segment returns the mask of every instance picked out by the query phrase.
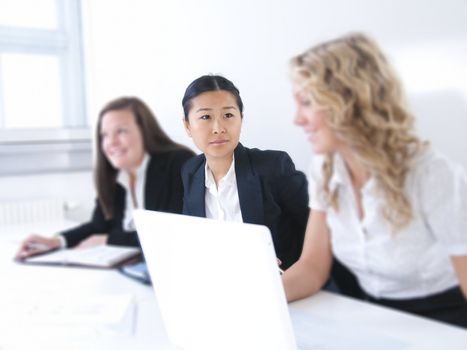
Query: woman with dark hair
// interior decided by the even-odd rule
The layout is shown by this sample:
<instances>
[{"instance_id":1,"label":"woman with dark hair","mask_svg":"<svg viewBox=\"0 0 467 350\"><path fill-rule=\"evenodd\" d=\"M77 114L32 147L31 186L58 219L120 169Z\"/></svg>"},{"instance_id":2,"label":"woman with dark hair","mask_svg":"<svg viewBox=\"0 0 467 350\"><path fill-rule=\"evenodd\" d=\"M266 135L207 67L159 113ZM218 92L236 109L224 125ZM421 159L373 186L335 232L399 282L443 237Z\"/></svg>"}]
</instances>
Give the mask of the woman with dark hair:
<instances>
[{"instance_id":1,"label":"woman with dark hair","mask_svg":"<svg viewBox=\"0 0 467 350\"><path fill-rule=\"evenodd\" d=\"M267 151L245 148L239 141L243 117L243 104L238 90L231 81L219 75L205 75L192 82L188 87L183 98L184 120L185 129L196 145L204 153L186 162L182 170L182 177L184 188L184 199L183 214L232 221L266 225L270 230L278 258L282 263L282 267L286 268L298 259L301 249L309 210L306 178L302 172L297 171L291 159L287 153L279 151Z\"/></svg>"},{"instance_id":2,"label":"woman with dark hair","mask_svg":"<svg viewBox=\"0 0 467 350\"><path fill-rule=\"evenodd\" d=\"M383 52L371 38L361 33L353 33L318 45L293 58L290 67L297 110L294 122L304 129L315 153L309 179L311 212L301 258L282 276L288 301L304 298L319 291L329 276L333 255L356 276L365 298L372 302L467 328L467 177L462 167L451 162L416 135L413 127L414 119L406 107L402 86Z\"/></svg>"},{"instance_id":3,"label":"woman with dark hair","mask_svg":"<svg viewBox=\"0 0 467 350\"><path fill-rule=\"evenodd\" d=\"M33 234L23 242L17 254L17 258L22 258L56 248L104 244L131 246L138 246L139 242L132 219L132 210L138 208L177 213L181 213L183 189L180 176L180 170L183 163L195 154L186 147L176 143L163 131L152 112L144 102L134 97L122 97L109 102L99 113L96 131L96 151L95 183L97 194L97 202L90 222L60 233L52 238L48 238ZM42 249L34 249L40 245Z\"/></svg>"}]
</instances>

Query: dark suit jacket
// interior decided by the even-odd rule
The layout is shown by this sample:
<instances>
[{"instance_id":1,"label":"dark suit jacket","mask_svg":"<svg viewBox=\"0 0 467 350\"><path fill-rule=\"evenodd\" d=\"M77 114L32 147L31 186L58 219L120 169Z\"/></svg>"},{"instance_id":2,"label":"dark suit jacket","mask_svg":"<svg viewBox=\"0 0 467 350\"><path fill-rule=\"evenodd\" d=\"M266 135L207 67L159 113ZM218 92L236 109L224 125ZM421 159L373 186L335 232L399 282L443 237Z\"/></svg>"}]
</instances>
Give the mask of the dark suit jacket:
<instances>
[{"instance_id":1,"label":"dark suit jacket","mask_svg":"<svg viewBox=\"0 0 467 350\"><path fill-rule=\"evenodd\" d=\"M280 151L265 151L247 148L239 144L235 150L235 168L239 199L243 222L264 225L270 229L277 256L282 261L284 269L288 267L299 258L301 252L305 230L309 213L307 182L305 175L296 169L291 159L287 153ZM184 188L183 213L194 216L205 217L205 158L203 154L193 158L186 162L182 169L182 179Z\"/></svg>"},{"instance_id":2,"label":"dark suit jacket","mask_svg":"<svg viewBox=\"0 0 467 350\"><path fill-rule=\"evenodd\" d=\"M186 149L157 154L153 154L148 164L146 175L145 192L145 209L176 213L182 213L182 207L183 189L180 174L181 168L184 162L194 155ZM126 191L121 185L117 183L114 201L114 217L110 220L106 220L102 209L97 199L91 221L69 230L62 232L69 247L74 246L84 239L94 234L103 233L109 233L108 244L130 246L139 246L139 241L136 232L132 232L124 231L122 226L125 208Z\"/></svg>"}]
</instances>

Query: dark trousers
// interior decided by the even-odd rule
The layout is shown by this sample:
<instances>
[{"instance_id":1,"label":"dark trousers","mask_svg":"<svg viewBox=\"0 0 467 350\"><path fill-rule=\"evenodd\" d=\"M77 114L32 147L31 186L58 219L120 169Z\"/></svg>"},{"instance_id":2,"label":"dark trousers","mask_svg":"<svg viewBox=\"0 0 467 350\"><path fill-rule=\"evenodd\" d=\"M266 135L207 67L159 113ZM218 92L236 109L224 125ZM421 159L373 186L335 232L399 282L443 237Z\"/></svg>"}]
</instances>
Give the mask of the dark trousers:
<instances>
[{"instance_id":1,"label":"dark trousers","mask_svg":"<svg viewBox=\"0 0 467 350\"><path fill-rule=\"evenodd\" d=\"M355 275L336 258L334 256L331 272L331 277L327 285L327 289L332 291L336 291L341 294L358 299L362 300L366 299L366 295L361 288Z\"/></svg>"},{"instance_id":2,"label":"dark trousers","mask_svg":"<svg viewBox=\"0 0 467 350\"><path fill-rule=\"evenodd\" d=\"M399 300L392 299L374 298L368 295L366 299L371 302L414 314L465 328L467 328L467 301L459 287L455 287L446 291L423 298L418 298Z\"/></svg>"},{"instance_id":3,"label":"dark trousers","mask_svg":"<svg viewBox=\"0 0 467 350\"><path fill-rule=\"evenodd\" d=\"M359 299L369 301L384 306L447 323L465 328L467 328L467 301L459 287L456 287L448 290L428 297L399 300L391 299L374 298L363 291L359 284L355 275L334 257L331 273L331 278L327 288L332 291L336 291L344 295Z\"/></svg>"}]
</instances>

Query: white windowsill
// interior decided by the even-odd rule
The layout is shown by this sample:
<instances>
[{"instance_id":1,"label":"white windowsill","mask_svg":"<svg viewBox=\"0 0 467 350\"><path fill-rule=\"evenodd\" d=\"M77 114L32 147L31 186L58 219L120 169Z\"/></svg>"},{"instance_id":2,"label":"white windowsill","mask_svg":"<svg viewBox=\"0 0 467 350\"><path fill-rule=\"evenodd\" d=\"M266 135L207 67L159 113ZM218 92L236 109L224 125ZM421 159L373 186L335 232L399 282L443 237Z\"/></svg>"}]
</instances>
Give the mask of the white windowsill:
<instances>
[{"instance_id":1,"label":"white windowsill","mask_svg":"<svg viewBox=\"0 0 467 350\"><path fill-rule=\"evenodd\" d=\"M90 129L31 129L29 130L18 130L0 131L0 170L0 176L11 175L23 175L37 173L47 173L64 172L88 170L92 169L92 139Z\"/></svg>"},{"instance_id":2,"label":"white windowsill","mask_svg":"<svg viewBox=\"0 0 467 350\"><path fill-rule=\"evenodd\" d=\"M86 140L90 141L92 138L91 130L88 128L76 128L62 129L56 128L52 129L40 128L32 128L30 129L4 129L0 130L0 145L7 144L16 144L42 142L56 142L67 141Z\"/></svg>"}]
</instances>

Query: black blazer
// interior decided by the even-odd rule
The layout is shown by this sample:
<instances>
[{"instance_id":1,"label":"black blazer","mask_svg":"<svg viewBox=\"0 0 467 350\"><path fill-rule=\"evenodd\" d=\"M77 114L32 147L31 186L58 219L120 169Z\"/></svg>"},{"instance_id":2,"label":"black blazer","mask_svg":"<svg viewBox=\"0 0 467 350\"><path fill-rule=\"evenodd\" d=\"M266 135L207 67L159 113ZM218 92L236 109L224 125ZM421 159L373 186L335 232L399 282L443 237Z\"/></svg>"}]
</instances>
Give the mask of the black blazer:
<instances>
[{"instance_id":1,"label":"black blazer","mask_svg":"<svg viewBox=\"0 0 467 350\"><path fill-rule=\"evenodd\" d=\"M180 174L181 168L184 162L194 154L187 150L177 150L168 152L155 154L151 155L146 174L145 193L145 209L176 213L182 213L182 207L183 189ZM139 241L136 232L123 231L123 220L125 208L126 191L121 185L117 183L114 201L114 217L110 220L106 220L102 209L97 199L91 221L74 228L61 233L64 237L68 247L74 246L84 239L94 234L104 233L108 233L108 244L130 246L139 246Z\"/></svg>"},{"instance_id":2,"label":"black blazer","mask_svg":"<svg viewBox=\"0 0 467 350\"><path fill-rule=\"evenodd\" d=\"M280 151L265 151L247 148L239 144L234 152L236 177L241 213L245 223L261 224L267 226L271 232L277 256L282 261L284 269L288 267L298 259L301 253L304 235L309 213L307 182L305 175L296 169L291 159L287 153ZM182 179L184 188L183 209L183 214L201 217L205 217L205 156L201 154L187 161L182 169Z\"/></svg>"}]
</instances>

